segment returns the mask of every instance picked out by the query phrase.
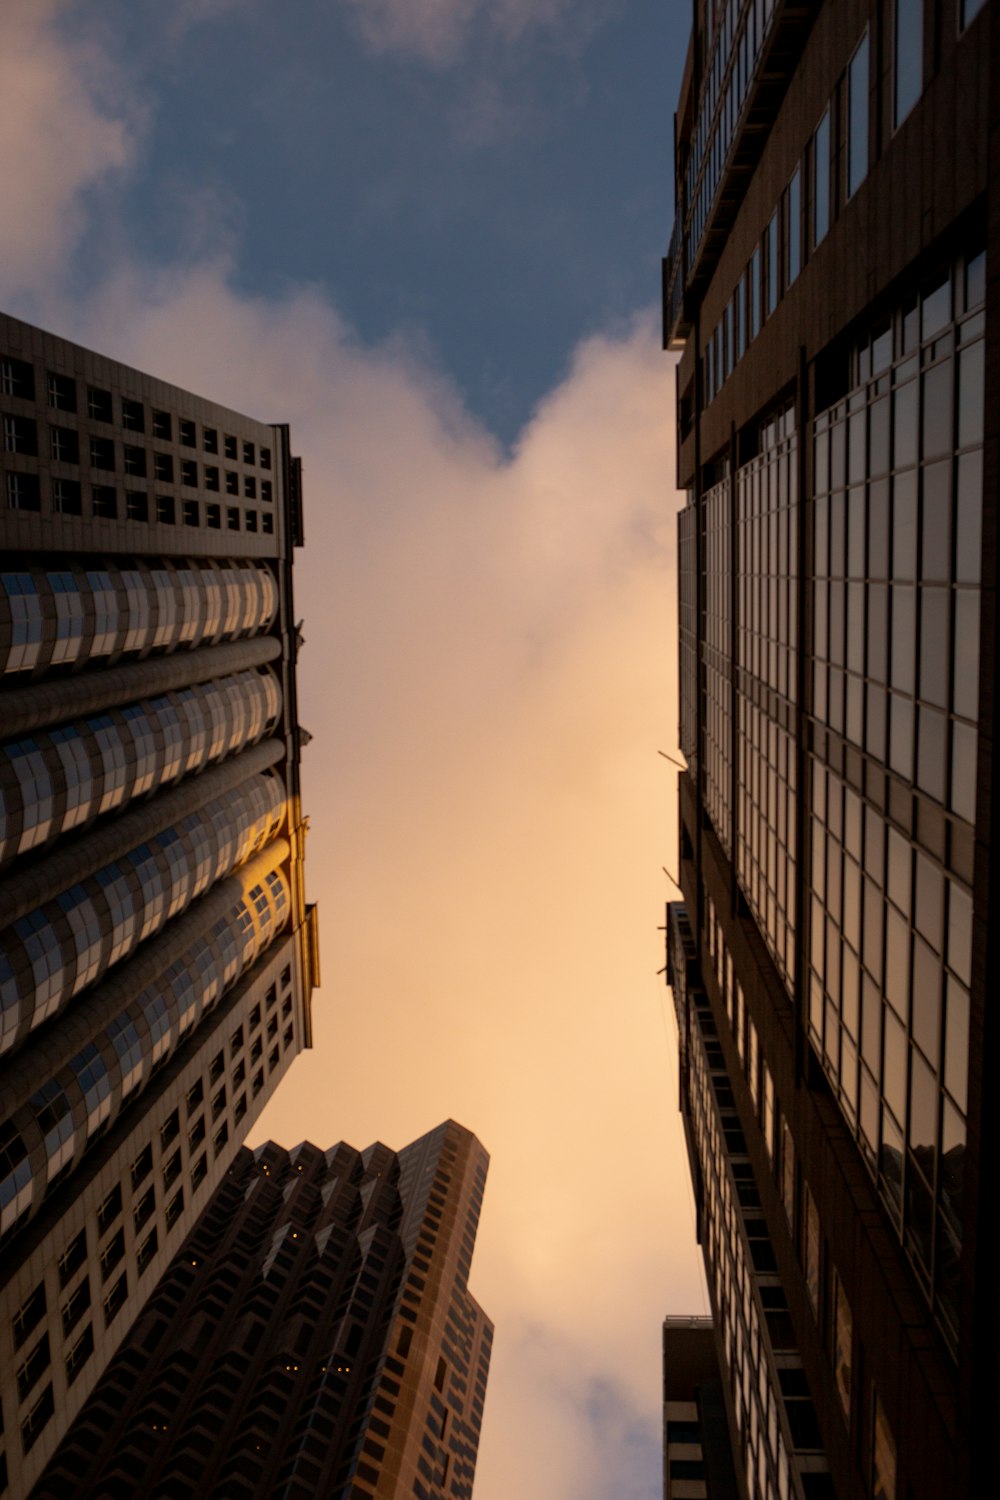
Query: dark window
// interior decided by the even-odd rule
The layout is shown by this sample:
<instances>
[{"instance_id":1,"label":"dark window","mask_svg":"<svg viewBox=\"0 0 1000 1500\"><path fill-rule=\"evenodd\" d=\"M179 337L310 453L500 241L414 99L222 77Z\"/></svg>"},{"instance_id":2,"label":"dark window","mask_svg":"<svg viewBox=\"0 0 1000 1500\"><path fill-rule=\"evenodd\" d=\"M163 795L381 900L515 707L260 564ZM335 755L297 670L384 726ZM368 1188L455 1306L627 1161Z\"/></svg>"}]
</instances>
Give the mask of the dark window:
<instances>
[{"instance_id":1,"label":"dark window","mask_svg":"<svg viewBox=\"0 0 1000 1500\"><path fill-rule=\"evenodd\" d=\"M207 427L203 429L203 443L204 451L210 453L214 454L218 453L218 434L216 429Z\"/></svg>"},{"instance_id":2,"label":"dark window","mask_svg":"<svg viewBox=\"0 0 1000 1500\"><path fill-rule=\"evenodd\" d=\"M207 1175L207 1158L204 1151L193 1166L191 1177L192 1188L196 1190Z\"/></svg>"},{"instance_id":3,"label":"dark window","mask_svg":"<svg viewBox=\"0 0 1000 1500\"><path fill-rule=\"evenodd\" d=\"M76 383L71 377L55 374L50 372L47 376L48 403L50 407L58 410L76 413L77 408Z\"/></svg>"},{"instance_id":4,"label":"dark window","mask_svg":"<svg viewBox=\"0 0 1000 1500\"><path fill-rule=\"evenodd\" d=\"M125 473L134 476L145 477L147 472L146 451L140 447L129 445L123 445L123 465Z\"/></svg>"},{"instance_id":5,"label":"dark window","mask_svg":"<svg viewBox=\"0 0 1000 1500\"><path fill-rule=\"evenodd\" d=\"M34 400L34 380L32 367L23 361L3 355L0 359L0 393L6 396L12 396L28 400Z\"/></svg>"},{"instance_id":6,"label":"dark window","mask_svg":"<svg viewBox=\"0 0 1000 1500\"><path fill-rule=\"evenodd\" d=\"M225 475L225 489L227 494L232 495L239 495L239 477L237 473L228 470Z\"/></svg>"},{"instance_id":7,"label":"dark window","mask_svg":"<svg viewBox=\"0 0 1000 1500\"><path fill-rule=\"evenodd\" d=\"M109 486L93 486L91 491L93 515L100 518L117 519L117 495L115 489Z\"/></svg>"},{"instance_id":8,"label":"dark window","mask_svg":"<svg viewBox=\"0 0 1000 1500\"><path fill-rule=\"evenodd\" d=\"M245 517L246 523L246 531L252 533L256 533L258 529L258 523L257 512L253 510L248 510Z\"/></svg>"},{"instance_id":9,"label":"dark window","mask_svg":"<svg viewBox=\"0 0 1000 1500\"><path fill-rule=\"evenodd\" d=\"M271 467L271 452L269 448L262 446L260 450L260 467L268 471Z\"/></svg>"},{"instance_id":10,"label":"dark window","mask_svg":"<svg viewBox=\"0 0 1000 1500\"><path fill-rule=\"evenodd\" d=\"M253 476L244 476L244 496L247 498L256 499L256 478Z\"/></svg>"},{"instance_id":11,"label":"dark window","mask_svg":"<svg viewBox=\"0 0 1000 1500\"><path fill-rule=\"evenodd\" d=\"M123 396L121 401L122 417L122 426L129 430L143 433L145 429L144 409L141 402L124 397Z\"/></svg>"},{"instance_id":12,"label":"dark window","mask_svg":"<svg viewBox=\"0 0 1000 1500\"><path fill-rule=\"evenodd\" d=\"M203 1101L204 1097L204 1087L202 1079L198 1078L188 1091L186 1097L186 1104L187 1112L189 1117L193 1114Z\"/></svg>"},{"instance_id":13,"label":"dark window","mask_svg":"<svg viewBox=\"0 0 1000 1500\"><path fill-rule=\"evenodd\" d=\"M133 1207L133 1216L134 1226L137 1232L148 1221L155 1209L155 1189L151 1185Z\"/></svg>"},{"instance_id":14,"label":"dark window","mask_svg":"<svg viewBox=\"0 0 1000 1500\"><path fill-rule=\"evenodd\" d=\"M216 1094L212 1101L212 1116L213 1120L217 1119L225 1109L227 1100L225 1085Z\"/></svg>"},{"instance_id":15,"label":"dark window","mask_svg":"<svg viewBox=\"0 0 1000 1500\"><path fill-rule=\"evenodd\" d=\"M158 1247L158 1233L155 1227L139 1247L137 1254L137 1263L138 1273L141 1277L155 1255Z\"/></svg>"},{"instance_id":16,"label":"dark window","mask_svg":"<svg viewBox=\"0 0 1000 1500\"><path fill-rule=\"evenodd\" d=\"M175 525L175 502L173 496L156 496L157 521L162 524Z\"/></svg>"},{"instance_id":17,"label":"dark window","mask_svg":"<svg viewBox=\"0 0 1000 1500\"><path fill-rule=\"evenodd\" d=\"M830 111L829 105L820 119L813 137L813 193L812 216L812 242L815 247L824 239L829 229L830 217Z\"/></svg>"},{"instance_id":18,"label":"dark window","mask_svg":"<svg viewBox=\"0 0 1000 1500\"><path fill-rule=\"evenodd\" d=\"M12 1321L14 1348L20 1348L46 1312L46 1297L44 1283L40 1282L24 1301Z\"/></svg>"},{"instance_id":19,"label":"dark window","mask_svg":"<svg viewBox=\"0 0 1000 1500\"><path fill-rule=\"evenodd\" d=\"M227 510L227 528L231 531L240 531L240 512L238 508L230 506Z\"/></svg>"},{"instance_id":20,"label":"dark window","mask_svg":"<svg viewBox=\"0 0 1000 1500\"><path fill-rule=\"evenodd\" d=\"M206 505L206 524L209 529L221 529L221 511L219 505L210 503Z\"/></svg>"},{"instance_id":21,"label":"dark window","mask_svg":"<svg viewBox=\"0 0 1000 1500\"><path fill-rule=\"evenodd\" d=\"M869 144L869 40L867 29L851 60L848 71L847 197L853 196L867 175Z\"/></svg>"},{"instance_id":22,"label":"dark window","mask_svg":"<svg viewBox=\"0 0 1000 1500\"><path fill-rule=\"evenodd\" d=\"M251 1030L255 1029L261 1024L261 1008L259 1002L251 1010L249 1018L249 1026Z\"/></svg>"},{"instance_id":23,"label":"dark window","mask_svg":"<svg viewBox=\"0 0 1000 1500\"><path fill-rule=\"evenodd\" d=\"M196 446L196 432L195 423L187 419L179 419L179 440L182 445L192 448Z\"/></svg>"},{"instance_id":24,"label":"dark window","mask_svg":"<svg viewBox=\"0 0 1000 1500\"><path fill-rule=\"evenodd\" d=\"M183 1188L174 1197L167 1206L166 1213L166 1225L169 1231L176 1222L183 1212L184 1203Z\"/></svg>"},{"instance_id":25,"label":"dark window","mask_svg":"<svg viewBox=\"0 0 1000 1500\"><path fill-rule=\"evenodd\" d=\"M223 1123L214 1138L213 1147L215 1156L218 1156L224 1148L229 1139L229 1130L227 1121Z\"/></svg>"},{"instance_id":26,"label":"dark window","mask_svg":"<svg viewBox=\"0 0 1000 1500\"><path fill-rule=\"evenodd\" d=\"M247 1101L245 1093L241 1093L237 1099L234 1109L234 1118L237 1123L244 1117L247 1111Z\"/></svg>"},{"instance_id":27,"label":"dark window","mask_svg":"<svg viewBox=\"0 0 1000 1500\"><path fill-rule=\"evenodd\" d=\"M266 512L262 517L262 527L263 533L269 535L273 534L273 516Z\"/></svg>"},{"instance_id":28,"label":"dark window","mask_svg":"<svg viewBox=\"0 0 1000 1500\"><path fill-rule=\"evenodd\" d=\"M206 1134L206 1127L204 1115L200 1115L189 1132L188 1140L189 1146L189 1150L193 1153L204 1139Z\"/></svg>"},{"instance_id":29,"label":"dark window","mask_svg":"<svg viewBox=\"0 0 1000 1500\"><path fill-rule=\"evenodd\" d=\"M154 476L156 480L169 483L173 483L174 471L172 455L157 452L154 456Z\"/></svg>"},{"instance_id":30,"label":"dark window","mask_svg":"<svg viewBox=\"0 0 1000 1500\"><path fill-rule=\"evenodd\" d=\"M790 181L786 196L787 205L786 214L786 284L790 286L798 277L801 267L801 170L797 167Z\"/></svg>"},{"instance_id":31,"label":"dark window","mask_svg":"<svg viewBox=\"0 0 1000 1500\"><path fill-rule=\"evenodd\" d=\"M113 440L91 436L90 441L90 460L92 467L105 470L115 470L115 456Z\"/></svg>"},{"instance_id":32,"label":"dark window","mask_svg":"<svg viewBox=\"0 0 1000 1500\"><path fill-rule=\"evenodd\" d=\"M111 423L113 419L113 412L111 392L97 388L88 387L88 398L87 405L88 415L91 419Z\"/></svg>"},{"instance_id":33,"label":"dark window","mask_svg":"<svg viewBox=\"0 0 1000 1500\"><path fill-rule=\"evenodd\" d=\"M79 481L64 479L54 479L52 483L52 491L54 508L58 513L78 516L82 515L82 488Z\"/></svg>"},{"instance_id":34,"label":"dark window","mask_svg":"<svg viewBox=\"0 0 1000 1500\"><path fill-rule=\"evenodd\" d=\"M219 471L217 467L205 465L204 474L204 482L206 490L213 492L218 492L220 487Z\"/></svg>"},{"instance_id":35,"label":"dark window","mask_svg":"<svg viewBox=\"0 0 1000 1500\"><path fill-rule=\"evenodd\" d=\"M123 1258L125 1251L125 1244L124 1229L120 1228L101 1253L100 1257L101 1275L102 1280L106 1281Z\"/></svg>"},{"instance_id":36,"label":"dark window","mask_svg":"<svg viewBox=\"0 0 1000 1500\"><path fill-rule=\"evenodd\" d=\"M22 1444L25 1453L29 1452L54 1412L53 1387L50 1383L21 1424Z\"/></svg>"},{"instance_id":37,"label":"dark window","mask_svg":"<svg viewBox=\"0 0 1000 1500\"><path fill-rule=\"evenodd\" d=\"M183 521L186 526L197 527L200 525L200 512L199 501L192 499L185 499L183 502Z\"/></svg>"},{"instance_id":38,"label":"dark window","mask_svg":"<svg viewBox=\"0 0 1000 1500\"><path fill-rule=\"evenodd\" d=\"M225 435L224 440L224 455L227 459L236 460L238 457L238 446L236 436Z\"/></svg>"},{"instance_id":39,"label":"dark window","mask_svg":"<svg viewBox=\"0 0 1000 1500\"><path fill-rule=\"evenodd\" d=\"M71 1349L65 1360L65 1365L68 1384L72 1384L93 1352L94 1348L93 1324L89 1324L83 1333Z\"/></svg>"},{"instance_id":40,"label":"dark window","mask_svg":"<svg viewBox=\"0 0 1000 1500\"><path fill-rule=\"evenodd\" d=\"M287 1048L292 1044L293 1038L293 1026L287 1026L283 1033L283 1045Z\"/></svg>"},{"instance_id":41,"label":"dark window","mask_svg":"<svg viewBox=\"0 0 1000 1500\"><path fill-rule=\"evenodd\" d=\"M76 1272L85 1263L87 1251L86 1232L82 1229L70 1243L60 1258L58 1267L59 1273L60 1285L64 1287L68 1284Z\"/></svg>"},{"instance_id":42,"label":"dark window","mask_svg":"<svg viewBox=\"0 0 1000 1500\"><path fill-rule=\"evenodd\" d=\"M894 13L894 127L898 127L910 112L922 93L923 69L923 0L895 0Z\"/></svg>"},{"instance_id":43,"label":"dark window","mask_svg":"<svg viewBox=\"0 0 1000 1500\"><path fill-rule=\"evenodd\" d=\"M148 497L145 493L129 491L126 494L126 519L141 521L148 521L149 514Z\"/></svg>"},{"instance_id":44,"label":"dark window","mask_svg":"<svg viewBox=\"0 0 1000 1500\"><path fill-rule=\"evenodd\" d=\"M166 1162L163 1168L163 1184L165 1189L169 1189L179 1176L181 1171L181 1154L179 1149L176 1149Z\"/></svg>"},{"instance_id":45,"label":"dark window","mask_svg":"<svg viewBox=\"0 0 1000 1500\"><path fill-rule=\"evenodd\" d=\"M183 460L181 464L181 481L183 485L190 487L197 487L198 483L198 474L197 463L192 460Z\"/></svg>"},{"instance_id":46,"label":"dark window","mask_svg":"<svg viewBox=\"0 0 1000 1500\"><path fill-rule=\"evenodd\" d=\"M172 425L170 413L154 410L152 417L152 429L154 437L167 441L172 441Z\"/></svg>"},{"instance_id":47,"label":"dark window","mask_svg":"<svg viewBox=\"0 0 1000 1500\"><path fill-rule=\"evenodd\" d=\"M261 499L266 503L272 503L272 482L269 480L261 480Z\"/></svg>"},{"instance_id":48,"label":"dark window","mask_svg":"<svg viewBox=\"0 0 1000 1500\"><path fill-rule=\"evenodd\" d=\"M252 1092L255 1098L259 1094L263 1087L264 1082L263 1073L263 1069L257 1071L253 1077L252 1082Z\"/></svg>"},{"instance_id":49,"label":"dark window","mask_svg":"<svg viewBox=\"0 0 1000 1500\"><path fill-rule=\"evenodd\" d=\"M120 1214L122 1210L122 1193L120 1185L116 1185L108 1194L98 1209L97 1219L99 1236L103 1236L108 1230Z\"/></svg>"},{"instance_id":50,"label":"dark window","mask_svg":"<svg viewBox=\"0 0 1000 1500\"><path fill-rule=\"evenodd\" d=\"M62 1324L64 1336L69 1334L76 1325L83 1314L91 1305L91 1295L89 1279L85 1277L70 1295L62 1309Z\"/></svg>"},{"instance_id":51,"label":"dark window","mask_svg":"<svg viewBox=\"0 0 1000 1500\"><path fill-rule=\"evenodd\" d=\"M209 1078L210 1084L214 1083L221 1077L225 1070L225 1063L224 1052L220 1050L213 1058L210 1065L210 1074Z\"/></svg>"},{"instance_id":52,"label":"dark window","mask_svg":"<svg viewBox=\"0 0 1000 1500\"><path fill-rule=\"evenodd\" d=\"M3 415L3 446L6 451L33 456L37 455L37 427L34 419L10 415Z\"/></svg>"},{"instance_id":53,"label":"dark window","mask_svg":"<svg viewBox=\"0 0 1000 1500\"><path fill-rule=\"evenodd\" d=\"M127 1298L127 1274L123 1273L106 1295L103 1302L105 1325L110 1324Z\"/></svg>"},{"instance_id":54,"label":"dark window","mask_svg":"<svg viewBox=\"0 0 1000 1500\"><path fill-rule=\"evenodd\" d=\"M53 426L50 430L51 455L54 462L79 464L79 439L76 430Z\"/></svg>"},{"instance_id":55,"label":"dark window","mask_svg":"<svg viewBox=\"0 0 1000 1500\"><path fill-rule=\"evenodd\" d=\"M139 1185L151 1172L153 1163L152 1149L151 1145L147 1145L134 1161L131 1170L131 1178L133 1190L137 1189Z\"/></svg>"}]
</instances>

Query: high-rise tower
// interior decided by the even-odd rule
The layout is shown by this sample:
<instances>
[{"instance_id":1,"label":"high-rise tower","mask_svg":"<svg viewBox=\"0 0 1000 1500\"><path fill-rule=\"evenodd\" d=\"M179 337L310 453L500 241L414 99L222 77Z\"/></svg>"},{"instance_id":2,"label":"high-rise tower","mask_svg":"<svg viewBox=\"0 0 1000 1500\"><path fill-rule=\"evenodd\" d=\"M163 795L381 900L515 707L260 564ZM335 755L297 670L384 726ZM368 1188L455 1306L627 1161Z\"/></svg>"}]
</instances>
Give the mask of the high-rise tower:
<instances>
[{"instance_id":1,"label":"high-rise tower","mask_svg":"<svg viewBox=\"0 0 1000 1500\"><path fill-rule=\"evenodd\" d=\"M492 1341L492 1326L466 1287L489 1161L473 1135L449 1121L397 1154L377 1143L361 1153L342 1143L325 1152L305 1143L288 1152L272 1144L241 1152L36 1488L32 1500L74 1500L120 1494L159 1500L251 1500L251 1496L301 1500L321 1494L333 1500L470 1500Z\"/></svg>"},{"instance_id":2,"label":"high-rise tower","mask_svg":"<svg viewBox=\"0 0 1000 1500\"><path fill-rule=\"evenodd\" d=\"M824 0L816 5L700 0L676 121L676 225L665 273L665 342L677 351L678 482L688 495L679 519L681 746L689 767L680 780L680 878L686 903L668 912L668 959L681 1033L682 1091L703 1245L742 1481L748 1496L927 1497L968 1494L972 1472L998 1474L998 1225L985 1152L995 1128L996 1019L988 1005L1000 938L991 868L996 661L998 280L997 14L984 0Z\"/></svg>"},{"instance_id":3,"label":"high-rise tower","mask_svg":"<svg viewBox=\"0 0 1000 1500\"><path fill-rule=\"evenodd\" d=\"M285 427L256 422L3 316L0 320L0 1134L0 1479L25 1494L229 1168L244 1137L297 1052L310 1043L310 994L318 976L315 913L304 901L295 664L299 640L292 603L292 552L302 539L300 470Z\"/></svg>"}]
</instances>

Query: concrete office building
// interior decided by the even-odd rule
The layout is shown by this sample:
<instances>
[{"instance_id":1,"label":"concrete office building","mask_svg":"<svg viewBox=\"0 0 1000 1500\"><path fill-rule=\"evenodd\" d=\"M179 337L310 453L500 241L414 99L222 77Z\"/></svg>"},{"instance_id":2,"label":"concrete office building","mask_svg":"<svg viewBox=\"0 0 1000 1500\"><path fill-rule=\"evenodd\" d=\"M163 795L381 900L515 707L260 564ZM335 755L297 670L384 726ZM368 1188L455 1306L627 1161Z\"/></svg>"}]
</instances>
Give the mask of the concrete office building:
<instances>
[{"instance_id":1,"label":"concrete office building","mask_svg":"<svg viewBox=\"0 0 1000 1500\"><path fill-rule=\"evenodd\" d=\"M489 1158L475 1137L452 1121L395 1154L379 1143L360 1152L342 1143L325 1152L306 1143L289 1152L271 1144L241 1152L32 1494L34 1500L141 1495L152 1500L239 1500L244 1497L416 1500L468 1500L472 1490L493 1328L466 1289Z\"/></svg>"},{"instance_id":2,"label":"concrete office building","mask_svg":"<svg viewBox=\"0 0 1000 1500\"><path fill-rule=\"evenodd\" d=\"M258 423L3 316L0 320L0 1340L0 1493L26 1494L232 1163L242 1140L297 1052L310 1043L310 994L318 975L314 912L304 901L295 662L299 642L292 601L292 553L302 539L301 480L285 427Z\"/></svg>"},{"instance_id":3,"label":"concrete office building","mask_svg":"<svg viewBox=\"0 0 1000 1500\"><path fill-rule=\"evenodd\" d=\"M689 767L680 779L680 876L685 904L668 912L668 963L681 1032L682 1092L704 1250L742 1484L748 1496L929 1497L969 1494L972 1473L1000 1474L997 1366L1000 1245L985 1148L995 1129L996 1024L987 1005L998 955L991 870L995 655L998 336L998 15L984 0L825 0L815 5L700 0L676 120L677 222L665 272L665 342L677 352L678 483L688 494L679 519L681 746Z\"/></svg>"}]
</instances>

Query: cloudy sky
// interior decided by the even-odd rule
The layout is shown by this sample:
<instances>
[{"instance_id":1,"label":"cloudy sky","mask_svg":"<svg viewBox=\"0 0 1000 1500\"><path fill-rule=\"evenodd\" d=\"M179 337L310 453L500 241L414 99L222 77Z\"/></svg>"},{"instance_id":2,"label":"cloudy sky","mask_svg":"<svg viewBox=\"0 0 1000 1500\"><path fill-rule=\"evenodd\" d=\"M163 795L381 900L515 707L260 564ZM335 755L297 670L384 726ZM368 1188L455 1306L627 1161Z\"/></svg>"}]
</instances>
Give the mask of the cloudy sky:
<instances>
[{"instance_id":1,"label":"cloudy sky","mask_svg":"<svg viewBox=\"0 0 1000 1500\"><path fill-rule=\"evenodd\" d=\"M658 343L659 261L670 232L672 118L691 8L674 0L4 0L0 79L0 302L6 310L265 420L289 421L305 466L307 547L298 562L298 612L305 618L301 716L314 737L305 763L310 897L320 902L323 984L315 999L316 1049L298 1060L257 1137L403 1145L450 1114L480 1135L493 1161L471 1285L498 1325L476 1500L651 1500L660 1493L659 1326L663 1313L705 1310L676 1106L676 1066L659 931L676 837L674 774L656 751L676 746L672 370Z\"/></svg>"}]
</instances>

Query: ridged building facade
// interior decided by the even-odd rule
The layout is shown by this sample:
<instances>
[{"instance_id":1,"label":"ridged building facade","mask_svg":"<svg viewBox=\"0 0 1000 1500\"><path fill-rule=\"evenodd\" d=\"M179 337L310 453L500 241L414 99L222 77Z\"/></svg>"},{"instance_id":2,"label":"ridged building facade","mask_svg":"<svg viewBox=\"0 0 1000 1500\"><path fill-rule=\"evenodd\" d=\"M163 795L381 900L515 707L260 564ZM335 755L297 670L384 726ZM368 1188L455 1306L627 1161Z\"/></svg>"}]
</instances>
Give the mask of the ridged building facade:
<instances>
[{"instance_id":1,"label":"ridged building facade","mask_svg":"<svg viewBox=\"0 0 1000 1500\"><path fill-rule=\"evenodd\" d=\"M0 1493L26 1494L236 1157L240 1144L297 1052L310 1044L310 996L318 975L315 911L305 904L295 665L299 643L292 597L292 550L303 541L300 473L285 427L258 423L10 318L0 317L0 1313Z\"/></svg>"},{"instance_id":2,"label":"ridged building facade","mask_svg":"<svg viewBox=\"0 0 1000 1500\"><path fill-rule=\"evenodd\" d=\"M467 1286L488 1163L487 1153L470 1133L450 1120L397 1154L379 1143L361 1152L343 1143L324 1151L305 1143L288 1152L272 1143L240 1152L134 1328L32 1493L32 1500L143 1495L150 1500L251 1500L302 1500L322 1494L332 1500L470 1500L492 1342L492 1328Z\"/></svg>"},{"instance_id":3,"label":"ridged building facade","mask_svg":"<svg viewBox=\"0 0 1000 1500\"><path fill-rule=\"evenodd\" d=\"M678 486L686 492L678 533L681 751L679 876L685 902L668 909L668 965L681 1037L682 1101L740 1486L750 1500L869 1497L910 1500L975 1493L976 1476L1000 1474L1000 1239L987 1150L997 1128L996 918L994 769L1000 317L998 264L1000 18L989 0L699 1L676 120L676 221L664 282L665 344L677 353Z\"/></svg>"}]
</instances>

